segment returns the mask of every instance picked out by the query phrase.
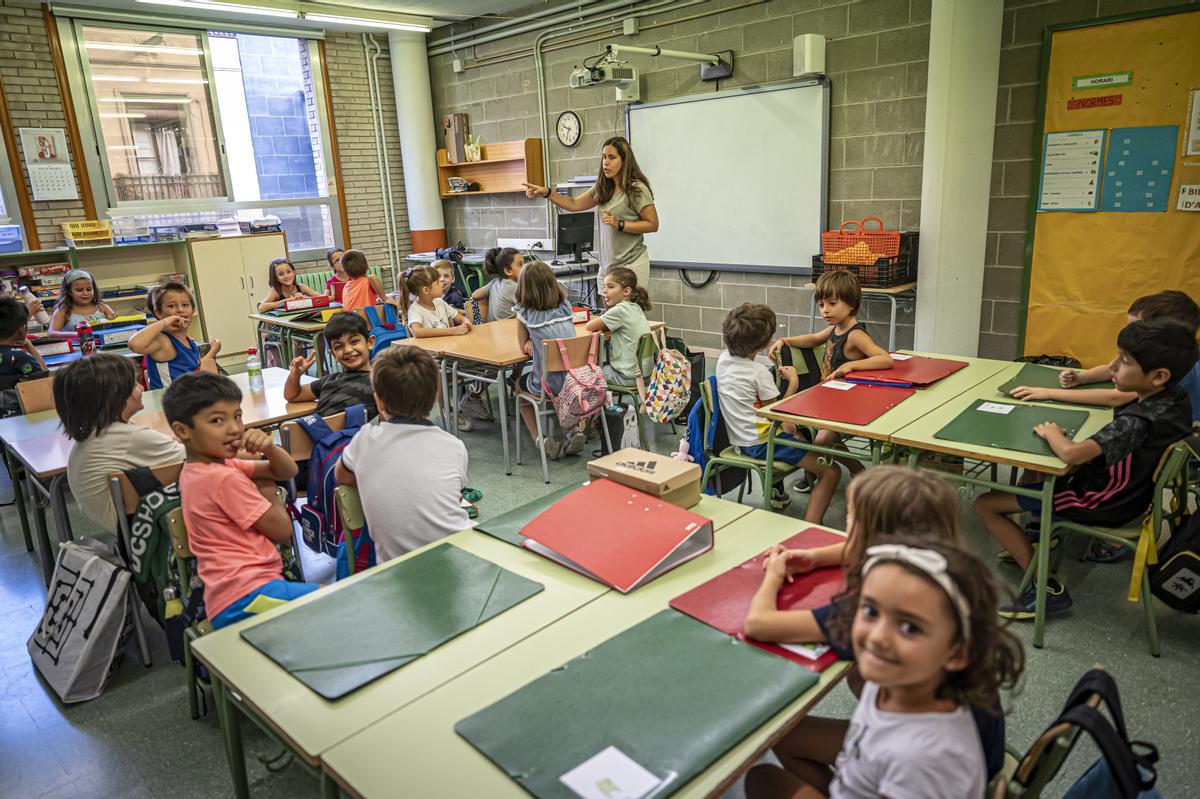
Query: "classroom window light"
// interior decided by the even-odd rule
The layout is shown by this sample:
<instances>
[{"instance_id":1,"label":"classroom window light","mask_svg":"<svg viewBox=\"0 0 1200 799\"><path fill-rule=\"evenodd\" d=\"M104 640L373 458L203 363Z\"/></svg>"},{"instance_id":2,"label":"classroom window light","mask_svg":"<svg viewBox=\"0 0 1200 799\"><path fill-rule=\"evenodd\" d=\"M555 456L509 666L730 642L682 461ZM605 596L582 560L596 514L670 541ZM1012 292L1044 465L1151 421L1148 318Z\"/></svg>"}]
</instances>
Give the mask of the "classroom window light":
<instances>
[{"instance_id":1,"label":"classroom window light","mask_svg":"<svg viewBox=\"0 0 1200 799\"><path fill-rule=\"evenodd\" d=\"M287 9L231 3L215 2L205 2L201 0L137 0L137 2L146 4L168 6L197 10L201 10L296 19L300 16L298 11Z\"/></svg>"},{"instance_id":2,"label":"classroom window light","mask_svg":"<svg viewBox=\"0 0 1200 799\"><path fill-rule=\"evenodd\" d=\"M305 12L303 16L306 21L329 24L408 31L427 33L431 31L431 25L423 23L360 17Z\"/></svg>"},{"instance_id":3,"label":"classroom window light","mask_svg":"<svg viewBox=\"0 0 1200 799\"><path fill-rule=\"evenodd\" d=\"M85 45L88 49L118 51L122 52L179 55L203 55L203 49L167 47L132 44L122 44L106 42L89 42Z\"/></svg>"},{"instance_id":4,"label":"classroom window light","mask_svg":"<svg viewBox=\"0 0 1200 799\"><path fill-rule=\"evenodd\" d=\"M142 80L136 76L128 75L93 75L91 80L98 82L139 82Z\"/></svg>"},{"instance_id":5,"label":"classroom window light","mask_svg":"<svg viewBox=\"0 0 1200 799\"><path fill-rule=\"evenodd\" d=\"M100 98L97 102L106 103L146 103L177 104L186 104L192 101L187 98L166 98L144 97L117 97L115 98Z\"/></svg>"}]
</instances>

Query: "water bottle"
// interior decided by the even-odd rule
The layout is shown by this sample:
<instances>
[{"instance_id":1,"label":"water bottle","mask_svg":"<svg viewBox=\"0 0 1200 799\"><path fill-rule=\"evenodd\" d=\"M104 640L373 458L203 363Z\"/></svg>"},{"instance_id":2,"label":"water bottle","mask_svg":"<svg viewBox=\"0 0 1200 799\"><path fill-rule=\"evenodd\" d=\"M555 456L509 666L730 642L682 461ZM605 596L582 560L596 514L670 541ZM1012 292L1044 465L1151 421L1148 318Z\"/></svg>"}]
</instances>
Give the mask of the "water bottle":
<instances>
[{"instance_id":1,"label":"water bottle","mask_svg":"<svg viewBox=\"0 0 1200 799\"><path fill-rule=\"evenodd\" d=\"M77 324L76 331L81 355L85 357L93 354L96 350L96 343L90 322L83 320Z\"/></svg>"},{"instance_id":2,"label":"water bottle","mask_svg":"<svg viewBox=\"0 0 1200 799\"><path fill-rule=\"evenodd\" d=\"M27 305L36 299L28 286L21 284L18 289L22 299ZM50 324L50 316L43 308L37 312L34 318L40 325L47 326Z\"/></svg>"},{"instance_id":3,"label":"water bottle","mask_svg":"<svg viewBox=\"0 0 1200 799\"><path fill-rule=\"evenodd\" d=\"M247 351L247 372L250 389L253 391L263 390L265 386L261 362L258 355L257 348L251 346Z\"/></svg>"}]
</instances>

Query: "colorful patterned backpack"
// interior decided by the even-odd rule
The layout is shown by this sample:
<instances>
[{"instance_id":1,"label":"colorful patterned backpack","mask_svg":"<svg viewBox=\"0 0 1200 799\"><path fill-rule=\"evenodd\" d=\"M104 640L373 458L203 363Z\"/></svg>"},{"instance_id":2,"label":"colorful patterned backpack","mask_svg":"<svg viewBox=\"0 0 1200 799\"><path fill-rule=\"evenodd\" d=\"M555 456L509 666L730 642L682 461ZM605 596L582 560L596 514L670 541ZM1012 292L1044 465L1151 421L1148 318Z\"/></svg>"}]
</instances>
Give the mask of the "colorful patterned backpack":
<instances>
[{"instance_id":1,"label":"colorful patterned backpack","mask_svg":"<svg viewBox=\"0 0 1200 799\"><path fill-rule=\"evenodd\" d=\"M609 402L609 394L605 377L597 361L597 356L600 333L593 333L587 363L579 367L573 367L562 339L556 340L566 372L563 385L557 396L553 394L543 378L543 391L551 400L563 429L569 430L577 426L584 420L599 413Z\"/></svg>"},{"instance_id":2,"label":"colorful patterned backpack","mask_svg":"<svg viewBox=\"0 0 1200 799\"><path fill-rule=\"evenodd\" d=\"M648 387L639 372L637 379L638 390L642 400L642 410L649 419L658 423L667 423L679 416L688 405L691 392L691 364L683 354L666 346L664 335L661 329L651 334L658 351Z\"/></svg>"}]
</instances>

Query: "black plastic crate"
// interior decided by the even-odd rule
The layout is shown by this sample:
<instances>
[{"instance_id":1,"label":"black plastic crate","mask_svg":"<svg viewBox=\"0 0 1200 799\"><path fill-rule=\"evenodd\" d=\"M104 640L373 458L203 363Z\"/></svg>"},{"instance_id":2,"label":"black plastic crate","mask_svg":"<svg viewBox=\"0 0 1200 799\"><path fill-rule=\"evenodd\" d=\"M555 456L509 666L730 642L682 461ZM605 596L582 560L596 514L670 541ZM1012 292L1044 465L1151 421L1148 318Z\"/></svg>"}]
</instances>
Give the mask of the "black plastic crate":
<instances>
[{"instance_id":1,"label":"black plastic crate","mask_svg":"<svg viewBox=\"0 0 1200 799\"><path fill-rule=\"evenodd\" d=\"M915 263L908 255L877 259L874 265L854 264L829 264L819 255L814 255L812 265L812 276L814 281L827 271L848 271L857 277L861 286L865 288L888 288L915 280Z\"/></svg>"}]
</instances>

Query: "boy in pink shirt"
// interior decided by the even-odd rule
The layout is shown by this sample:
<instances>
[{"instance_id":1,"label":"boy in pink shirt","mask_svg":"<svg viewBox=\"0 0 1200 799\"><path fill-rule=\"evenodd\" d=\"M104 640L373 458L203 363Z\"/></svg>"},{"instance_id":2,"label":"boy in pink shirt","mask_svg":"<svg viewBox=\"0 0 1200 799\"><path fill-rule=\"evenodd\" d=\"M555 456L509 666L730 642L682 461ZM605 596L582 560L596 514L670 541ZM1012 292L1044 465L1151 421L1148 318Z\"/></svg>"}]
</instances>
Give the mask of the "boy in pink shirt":
<instances>
[{"instance_id":1,"label":"boy in pink shirt","mask_svg":"<svg viewBox=\"0 0 1200 799\"><path fill-rule=\"evenodd\" d=\"M294 526L284 507L267 499L253 480L284 481L297 474L296 462L263 431L243 427L240 388L226 377L206 372L193 372L177 377L163 397L163 410L175 436L182 441L188 455L179 480L182 507L191 550L197 558L199 575L205 586L205 600L208 616L214 628L224 627L254 614L248 607L259 596L288 601L317 589L317 584L285 582L282 573L282 562L274 544L292 541ZM267 456L265 460L237 459L238 451Z\"/></svg>"}]
</instances>

